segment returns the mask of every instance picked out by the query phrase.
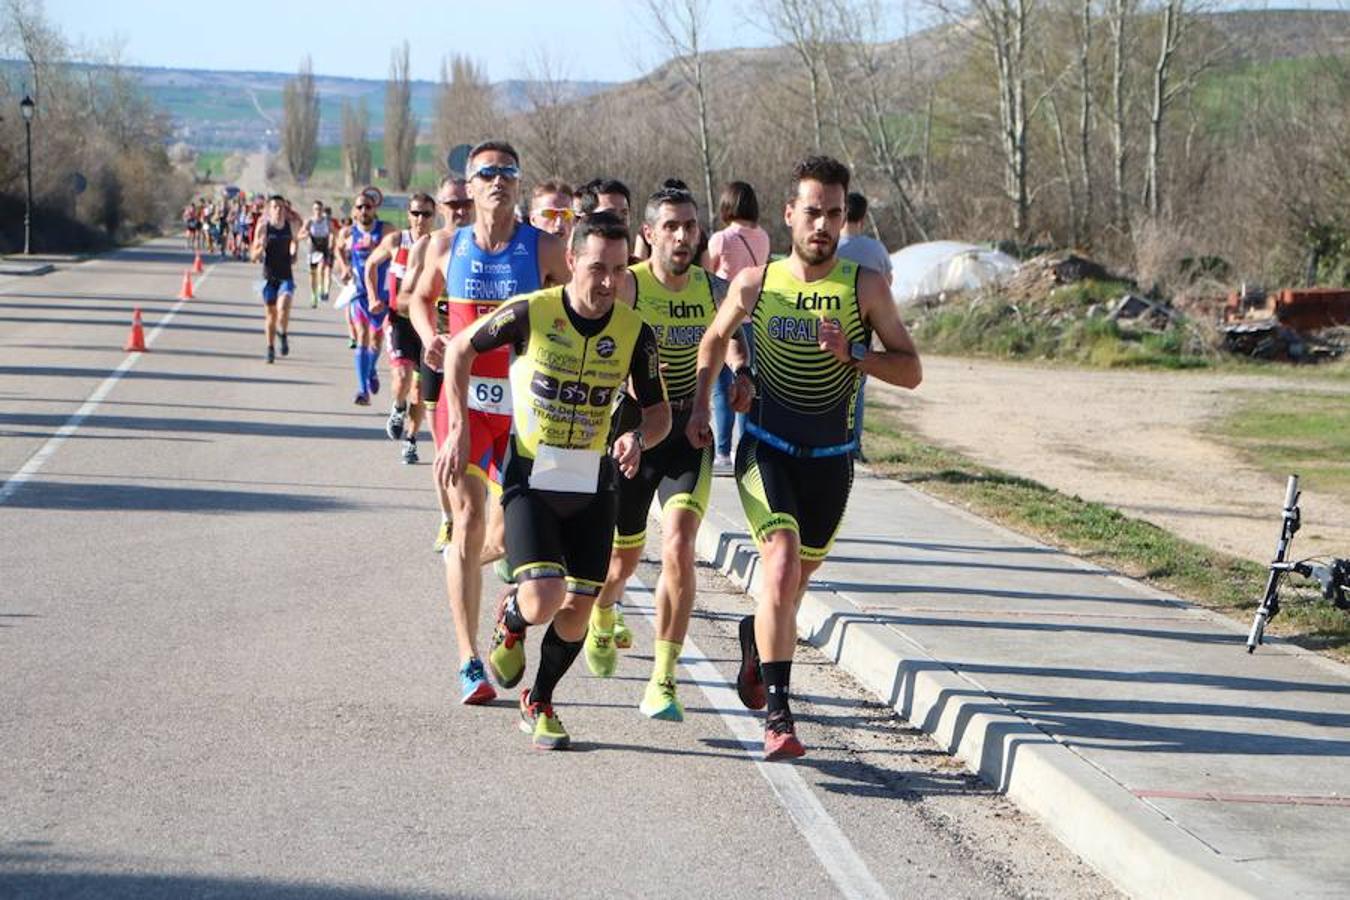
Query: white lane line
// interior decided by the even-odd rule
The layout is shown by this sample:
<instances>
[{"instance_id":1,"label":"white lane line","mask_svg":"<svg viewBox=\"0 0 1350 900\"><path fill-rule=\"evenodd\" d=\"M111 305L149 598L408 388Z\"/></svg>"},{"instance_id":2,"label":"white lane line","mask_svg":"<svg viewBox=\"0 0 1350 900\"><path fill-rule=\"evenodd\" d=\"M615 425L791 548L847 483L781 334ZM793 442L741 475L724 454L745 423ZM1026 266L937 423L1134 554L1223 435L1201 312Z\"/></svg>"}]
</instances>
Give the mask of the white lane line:
<instances>
[{"instance_id":1,"label":"white lane line","mask_svg":"<svg viewBox=\"0 0 1350 900\"><path fill-rule=\"evenodd\" d=\"M0 504L4 504L26 483L32 479L49 459L98 407L124 375L134 367L142 354L130 351L115 370L100 383L79 408L25 463L20 469L0 486ZM187 300L181 299L168 310L146 337L146 347L150 347ZM211 265L200 278L194 282L194 288L206 281L215 269L215 265Z\"/></svg>"},{"instance_id":2,"label":"white lane line","mask_svg":"<svg viewBox=\"0 0 1350 900\"><path fill-rule=\"evenodd\" d=\"M842 895L850 900L888 897L887 892L871 873L866 863L793 765L785 763L767 763L762 760L762 726L758 717L747 716L734 688L703 653L691 637L686 636L680 658L681 663L701 689L711 707L717 710L727 728L742 745ZM647 602L641 605L625 603L625 608L654 620L654 594L634 576L627 585L629 595L644 595Z\"/></svg>"}]
</instances>

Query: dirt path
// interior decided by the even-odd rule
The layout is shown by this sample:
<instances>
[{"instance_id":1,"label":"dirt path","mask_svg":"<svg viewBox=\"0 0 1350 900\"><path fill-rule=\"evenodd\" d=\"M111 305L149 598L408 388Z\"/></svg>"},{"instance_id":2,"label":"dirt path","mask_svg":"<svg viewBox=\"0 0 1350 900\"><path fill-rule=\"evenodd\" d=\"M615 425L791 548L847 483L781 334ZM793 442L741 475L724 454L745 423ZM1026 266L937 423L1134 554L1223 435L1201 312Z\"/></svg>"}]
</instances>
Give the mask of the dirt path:
<instances>
[{"instance_id":1,"label":"dirt path","mask_svg":"<svg viewBox=\"0 0 1350 900\"><path fill-rule=\"evenodd\" d=\"M1333 402L1350 402L1350 383L1257 376L1131 371L1091 371L940 357L925 357L925 382L915 394L868 382L869 400L893 406L926 439L962 452L990 466L1033 479L1061 491L1108 504L1202 544L1262 562L1269 561L1277 537L1284 479L1259 471L1205 433L1205 428L1231 409L1237 397L1255 391L1269 394L1273 403L1283 389L1327 393ZM1350 503L1320 494L1313 485L1306 487L1302 503L1304 526L1294 544L1298 557L1321 553L1350 554Z\"/></svg>"}]
</instances>

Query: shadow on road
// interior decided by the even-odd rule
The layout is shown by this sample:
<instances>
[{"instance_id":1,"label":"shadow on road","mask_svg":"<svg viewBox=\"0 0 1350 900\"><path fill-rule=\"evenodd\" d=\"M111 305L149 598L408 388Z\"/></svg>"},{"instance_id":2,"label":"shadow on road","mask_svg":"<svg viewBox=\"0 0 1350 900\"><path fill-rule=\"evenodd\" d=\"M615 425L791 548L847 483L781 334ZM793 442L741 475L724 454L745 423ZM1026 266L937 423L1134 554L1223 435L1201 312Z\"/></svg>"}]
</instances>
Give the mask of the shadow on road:
<instances>
[{"instance_id":1,"label":"shadow on road","mask_svg":"<svg viewBox=\"0 0 1350 900\"><path fill-rule=\"evenodd\" d=\"M128 379L264 384L316 385L322 382L293 379L189 373L157 372L133 369L124 373L122 377ZM113 369L59 366L0 366L0 376L12 375L28 378L53 377L104 378L112 374Z\"/></svg>"},{"instance_id":2,"label":"shadow on road","mask_svg":"<svg viewBox=\"0 0 1350 900\"><path fill-rule=\"evenodd\" d=\"M360 508L360 504L321 495L273 492L237 491L121 484L99 484L32 481L23 485L6 503L10 507L53 510L242 513L295 513L328 512Z\"/></svg>"}]
</instances>

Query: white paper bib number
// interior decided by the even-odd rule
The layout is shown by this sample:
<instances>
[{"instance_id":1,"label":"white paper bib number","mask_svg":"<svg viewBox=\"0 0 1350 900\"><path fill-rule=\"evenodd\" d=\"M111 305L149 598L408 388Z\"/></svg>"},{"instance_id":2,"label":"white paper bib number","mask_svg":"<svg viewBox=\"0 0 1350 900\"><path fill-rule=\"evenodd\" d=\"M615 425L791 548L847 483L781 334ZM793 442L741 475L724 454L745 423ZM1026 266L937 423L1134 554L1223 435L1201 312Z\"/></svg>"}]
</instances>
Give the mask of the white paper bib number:
<instances>
[{"instance_id":1,"label":"white paper bib number","mask_svg":"<svg viewBox=\"0 0 1350 900\"><path fill-rule=\"evenodd\" d=\"M578 493L595 493L597 489L601 454L592 450L576 449L564 449L541 445L534 460L529 480L532 489Z\"/></svg>"},{"instance_id":2,"label":"white paper bib number","mask_svg":"<svg viewBox=\"0 0 1350 900\"><path fill-rule=\"evenodd\" d=\"M471 409L491 414L502 415L511 415L512 407L508 380L503 378L495 378L471 376L468 393L468 404Z\"/></svg>"}]
</instances>

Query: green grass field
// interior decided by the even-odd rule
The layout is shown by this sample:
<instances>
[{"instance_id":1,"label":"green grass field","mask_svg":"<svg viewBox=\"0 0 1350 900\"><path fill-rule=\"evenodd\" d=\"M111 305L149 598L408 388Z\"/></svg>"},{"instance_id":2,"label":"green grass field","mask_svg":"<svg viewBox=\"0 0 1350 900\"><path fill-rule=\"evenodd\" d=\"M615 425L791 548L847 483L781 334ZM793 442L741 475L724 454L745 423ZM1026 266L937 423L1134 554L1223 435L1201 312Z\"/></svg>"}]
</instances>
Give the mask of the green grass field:
<instances>
[{"instance_id":1,"label":"green grass field","mask_svg":"<svg viewBox=\"0 0 1350 900\"><path fill-rule=\"evenodd\" d=\"M1218 610L1248 624L1264 587L1265 567L1191 543L1151 524L1124 515L1110 507L1056 491L1036 482L982 466L957 453L916 440L895 411L868 403L864 443L874 470L971 510L980 515L1115 570L1146 581L1210 609ZM1344 660L1350 660L1350 616L1308 591L1298 590L1271 627L1271 632Z\"/></svg>"},{"instance_id":2,"label":"green grass field","mask_svg":"<svg viewBox=\"0 0 1350 900\"><path fill-rule=\"evenodd\" d=\"M1305 484L1350 503L1350 398L1343 394L1321 394L1310 391L1275 395L1266 393L1245 402L1217 426L1215 433L1258 467L1281 478L1293 473L1299 474Z\"/></svg>"}]
</instances>

